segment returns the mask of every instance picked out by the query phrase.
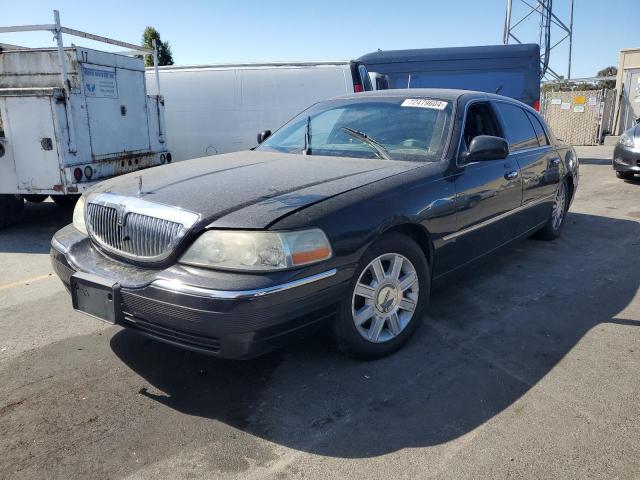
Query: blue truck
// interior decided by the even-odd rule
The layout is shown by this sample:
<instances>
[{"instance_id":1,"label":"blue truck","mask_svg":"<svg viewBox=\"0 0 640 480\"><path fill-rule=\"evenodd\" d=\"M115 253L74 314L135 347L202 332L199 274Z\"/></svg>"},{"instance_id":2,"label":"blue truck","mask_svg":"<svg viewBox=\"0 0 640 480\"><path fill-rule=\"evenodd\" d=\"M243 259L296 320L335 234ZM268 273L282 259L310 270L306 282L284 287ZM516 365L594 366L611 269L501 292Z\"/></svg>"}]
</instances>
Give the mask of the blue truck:
<instances>
[{"instance_id":1,"label":"blue truck","mask_svg":"<svg viewBox=\"0 0 640 480\"><path fill-rule=\"evenodd\" d=\"M370 53L358 58L357 62L364 64L368 71L375 89L416 88L445 88L474 90L495 93L516 99L539 110L540 90L540 50L538 44L502 45L440 48L380 51Z\"/></svg>"}]
</instances>

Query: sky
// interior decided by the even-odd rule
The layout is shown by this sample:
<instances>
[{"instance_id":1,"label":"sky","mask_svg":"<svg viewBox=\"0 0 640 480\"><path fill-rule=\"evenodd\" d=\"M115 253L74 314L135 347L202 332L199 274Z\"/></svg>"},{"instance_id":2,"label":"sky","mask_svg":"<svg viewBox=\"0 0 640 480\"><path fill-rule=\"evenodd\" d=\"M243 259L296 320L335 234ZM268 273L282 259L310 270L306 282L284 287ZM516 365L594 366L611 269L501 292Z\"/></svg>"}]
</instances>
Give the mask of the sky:
<instances>
[{"instance_id":1,"label":"sky","mask_svg":"<svg viewBox=\"0 0 640 480\"><path fill-rule=\"evenodd\" d=\"M502 40L506 0L442 0L366 1L324 0L320 2L283 0L261 1L135 1L110 0L103 2L60 0L0 0L0 26L53 23L53 8L60 10L61 25L138 44L145 26L154 26L171 46L176 64L198 64L299 60L351 60L374 50L501 44ZM606 66L616 65L620 48L640 47L640 30L638 26L638 0L575 0L572 77L590 77ZM28 33L0 34L0 42L32 47L54 46L50 33ZM521 24L516 34L523 43L537 43L537 18L530 17ZM552 50L550 66L561 75L567 75L567 42ZM554 7L560 19L568 22L568 0L554 0ZM519 0L514 0L513 22L522 17L527 7ZM94 42L66 36L65 42L96 48ZM561 30L553 28L552 43L562 39Z\"/></svg>"}]
</instances>

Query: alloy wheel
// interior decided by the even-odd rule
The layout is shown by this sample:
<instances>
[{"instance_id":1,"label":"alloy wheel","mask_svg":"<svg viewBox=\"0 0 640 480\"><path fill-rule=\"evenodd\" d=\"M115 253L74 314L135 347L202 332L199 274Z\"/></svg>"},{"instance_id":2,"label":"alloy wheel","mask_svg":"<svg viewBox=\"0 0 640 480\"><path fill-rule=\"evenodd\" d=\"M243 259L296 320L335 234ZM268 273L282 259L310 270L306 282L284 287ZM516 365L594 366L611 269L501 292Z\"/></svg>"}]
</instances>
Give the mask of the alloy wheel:
<instances>
[{"instance_id":1,"label":"alloy wheel","mask_svg":"<svg viewBox=\"0 0 640 480\"><path fill-rule=\"evenodd\" d=\"M562 223L565 214L566 202L566 189L565 182L562 182L560 185L554 201L553 209L552 214L552 225L553 229L557 231L560 227Z\"/></svg>"},{"instance_id":2,"label":"alloy wheel","mask_svg":"<svg viewBox=\"0 0 640 480\"><path fill-rule=\"evenodd\" d=\"M352 318L359 334L365 339L374 343L381 343L389 341L398 336L407 326L410 322L416 309L419 296L419 284L417 272L413 264L405 256L395 253L387 253L377 257L367 265L360 275L354 289L352 297Z\"/></svg>"}]
</instances>

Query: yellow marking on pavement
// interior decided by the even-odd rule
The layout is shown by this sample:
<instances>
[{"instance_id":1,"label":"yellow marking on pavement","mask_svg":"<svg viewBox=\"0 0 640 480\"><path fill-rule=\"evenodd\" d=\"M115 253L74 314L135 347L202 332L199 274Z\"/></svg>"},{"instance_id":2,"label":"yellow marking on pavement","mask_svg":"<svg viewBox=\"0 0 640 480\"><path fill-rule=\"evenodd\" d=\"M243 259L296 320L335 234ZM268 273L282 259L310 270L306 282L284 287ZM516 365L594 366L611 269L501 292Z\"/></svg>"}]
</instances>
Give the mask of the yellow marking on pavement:
<instances>
[{"instance_id":1,"label":"yellow marking on pavement","mask_svg":"<svg viewBox=\"0 0 640 480\"><path fill-rule=\"evenodd\" d=\"M52 274L44 275L23 280L16 282L0 285L0 290L3 290L13 288L20 286L27 285L33 282L44 280L50 278L54 278Z\"/></svg>"}]
</instances>

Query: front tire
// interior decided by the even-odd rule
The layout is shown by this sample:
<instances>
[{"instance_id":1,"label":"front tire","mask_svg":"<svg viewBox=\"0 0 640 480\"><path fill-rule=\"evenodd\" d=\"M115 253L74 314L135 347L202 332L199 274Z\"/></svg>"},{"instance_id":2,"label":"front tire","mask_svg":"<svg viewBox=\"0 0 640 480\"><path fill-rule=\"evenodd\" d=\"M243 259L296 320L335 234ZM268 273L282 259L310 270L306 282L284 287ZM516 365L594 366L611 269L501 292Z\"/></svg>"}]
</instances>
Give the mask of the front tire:
<instances>
[{"instance_id":1,"label":"front tire","mask_svg":"<svg viewBox=\"0 0 640 480\"><path fill-rule=\"evenodd\" d=\"M370 360L386 356L396 351L406 343L419 327L429 296L431 275L429 265L422 249L410 238L404 235L393 233L383 236L369 247L361 259L355 273L347 293L340 306L334 325L334 333L339 350L350 356Z\"/></svg>"},{"instance_id":2,"label":"front tire","mask_svg":"<svg viewBox=\"0 0 640 480\"><path fill-rule=\"evenodd\" d=\"M565 179L560 184L557 191L549 221L537 232L536 236L540 239L549 241L554 240L560 236L562 228L564 224L569 204L570 196L570 192L567 180Z\"/></svg>"}]
</instances>

